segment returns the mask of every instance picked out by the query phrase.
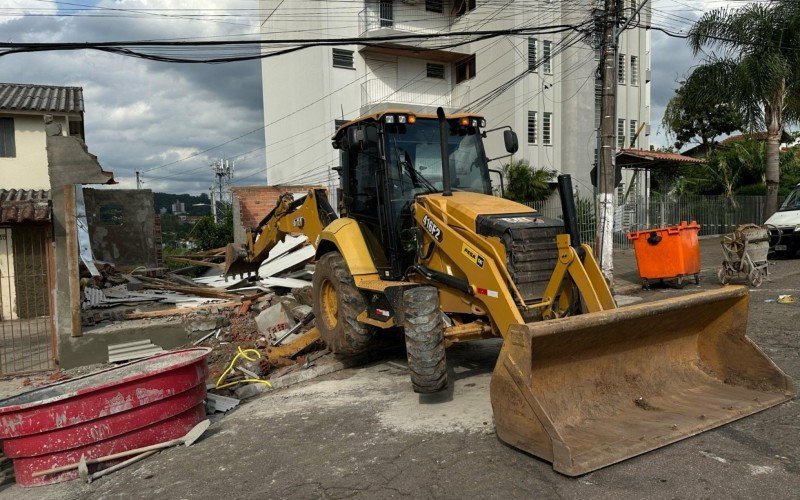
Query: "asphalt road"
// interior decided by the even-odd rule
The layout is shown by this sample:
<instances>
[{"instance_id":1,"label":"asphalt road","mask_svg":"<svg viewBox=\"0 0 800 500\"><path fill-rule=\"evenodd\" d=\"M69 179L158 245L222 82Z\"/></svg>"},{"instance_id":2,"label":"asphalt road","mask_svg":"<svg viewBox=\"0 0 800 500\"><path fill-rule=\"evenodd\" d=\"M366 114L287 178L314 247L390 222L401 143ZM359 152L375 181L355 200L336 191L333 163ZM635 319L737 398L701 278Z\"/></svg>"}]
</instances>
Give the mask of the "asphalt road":
<instances>
[{"instance_id":1,"label":"asphalt road","mask_svg":"<svg viewBox=\"0 0 800 500\"><path fill-rule=\"evenodd\" d=\"M488 387L499 344L493 340L453 347L448 352L452 388L441 396L421 397L412 393L401 353L358 369L349 369L296 386L268 393L237 408L212 426L204 438L191 447L171 449L89 485L73 482L31 489L13 486L0 491L0 498L19 499L138 498L375 498L422 497L445 498L520 498L543 497L588 498L797 498L800 479L800 410L795 400L697 436L575 479L556 474L548 463L504 445L494 434ZM748 334L791 378L800 379L800 301L790 305L767 301L787 292L800 300L800 260L777 262L771 280L752 292ZM710 266L700 287L692 285L683 290L658 289L640 294L646 301L715 286Z\"/></svg>"}]
</instances>

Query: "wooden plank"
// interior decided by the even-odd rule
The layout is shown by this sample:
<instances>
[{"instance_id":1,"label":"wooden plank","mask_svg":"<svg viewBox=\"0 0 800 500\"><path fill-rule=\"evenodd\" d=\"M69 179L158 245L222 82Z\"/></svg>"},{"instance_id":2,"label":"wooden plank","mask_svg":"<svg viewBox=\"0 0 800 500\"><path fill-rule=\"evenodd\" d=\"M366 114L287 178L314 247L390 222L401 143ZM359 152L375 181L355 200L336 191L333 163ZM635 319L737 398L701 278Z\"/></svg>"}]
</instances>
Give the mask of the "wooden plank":
<instances>
[{"instance_id":1,"label":"wooden plank","mask_svg":"<svg viewBox=\"0 0 800 500\"><path fill-rule=\"evenodd\" d=\"M160 290L164 290L182 293L199 297L203 297L225 299L235 299L241 297L238 295L213 288L203 287L194 287L173 285L161 284L155 284L147 283L142 286L147 289Z\"/></svg>"},{"instance_id":2,"label":"wooden plank","mask_svg":"<svg viewBox=\"0 0 800 500\"><path fill-rule=\"evenodd\" d=\"M193 266L201 266L205 267L223 269L224 267L224 263L218 263L210 262L202 260L196 260L184 257L166 256L167 260L189 264Z\"/></svg>"},{"instance_id":3,"label":"wooden plank","mask_svg":"<svg viewBox=\"0 0 800 500\"><path fill-rule=\"evenodd\" d=\"M302 287L312 286L312 282L308 281L289 278L270 277L260 280L259 284L260 283L268 287L298 288L304 288Z\"/></svg>"},{"instance_id":4,"label":"wooden plank","mask_svg":"<svg viewBox=\"0 0 800 500\"><path fill-rule=\"evenodd\" d=\"M79 270L79 256L77 219L76 196L75 192L76 186L72 184L67 184L64 188L65 222L67 271L68 275L71 328L71 337L78 337L82 336L81 322L81 300Z\"/></svg>"},{"instance_id":5,"label":"wooden plank","mask_svg":"<svg viewBox=\"0 0 800 500\"><path fill-rule=\"evenodd\" d=\"M240 306L241 302L237 301L230 301L232 302L227 302L212 304L207 304L191 307L172 308L163 310L131 313L125 315L124 318L127 320L157 318L175 316L188 314L194 311L215 308L213 307L224 309Z\"/></svg>"}]
</instances>

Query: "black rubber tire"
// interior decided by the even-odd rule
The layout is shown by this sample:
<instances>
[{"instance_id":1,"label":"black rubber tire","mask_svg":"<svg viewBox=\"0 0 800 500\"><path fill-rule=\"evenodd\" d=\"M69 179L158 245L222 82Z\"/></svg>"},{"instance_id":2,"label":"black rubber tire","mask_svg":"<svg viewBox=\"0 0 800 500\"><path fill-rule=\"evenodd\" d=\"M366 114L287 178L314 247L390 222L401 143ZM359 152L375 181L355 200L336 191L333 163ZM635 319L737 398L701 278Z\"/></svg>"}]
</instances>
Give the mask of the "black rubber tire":
<instances>
[{"instance_id":1,"label":"black rubber tire","mask_svg":"<svg viewBox=\"0 0 800 500\"><path fill-rule=\"evenodd\" d=\"M447 387L447 368L444 341L444 331L438 296L438 291L435 287L422 286L407 290L404 294L404 318L403 325L404 329L409 369L413 388L415 392L425 394L439 392Z\"/></svg>"},{"instance_id":2,"label":"black rubber tire","mask_svg":"<svg viewBox=\"0 0 800 500\"><path fill-rule=\"evenodd\" d=\"M334 354L347 355L354 355L366 352L373 338L374 327L360 323L356 318L362 312L366 310L366 303L362 294L355 286L353 278L340 252L332 251L323 255L316 264L313 279L313 288L314 292L313 309L321 338ZM336 325L331 328L324 319L321 305L322 297L322 284L328 280L335 290L338 304Z\"/></svg>"}]
</instances>

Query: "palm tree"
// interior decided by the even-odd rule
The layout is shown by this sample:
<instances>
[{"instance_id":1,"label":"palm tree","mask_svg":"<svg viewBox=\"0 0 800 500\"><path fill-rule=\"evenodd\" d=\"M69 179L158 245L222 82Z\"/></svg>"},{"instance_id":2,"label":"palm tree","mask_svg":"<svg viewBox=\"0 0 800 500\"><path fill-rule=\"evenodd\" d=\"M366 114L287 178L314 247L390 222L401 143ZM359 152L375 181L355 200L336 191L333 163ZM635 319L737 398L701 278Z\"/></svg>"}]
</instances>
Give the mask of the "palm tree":
<instances>
[{"instance_id":1,"label":"palm tree","mask_svg":"<svg viewBox=\"0 0 800 500\"><path fill-rule=\"evenodd\" d=\"M695 55L708 49L720 49L722 54L710 53L703 64L694 69L690 77L701 82L704 92L696 97L699 101L718 102L720 94L726 96L734 107L738 109L751 130L766 129L767 135L765 180L767 194L764 207L764 216L768 217L776 211L780 172L779 159L780 139L786 123L797 123L800 116L800 0L781 0L765 4L752 3L737 9L721 8L705 13L689 31L689 43Z\"/></svg>"}]
</instances>

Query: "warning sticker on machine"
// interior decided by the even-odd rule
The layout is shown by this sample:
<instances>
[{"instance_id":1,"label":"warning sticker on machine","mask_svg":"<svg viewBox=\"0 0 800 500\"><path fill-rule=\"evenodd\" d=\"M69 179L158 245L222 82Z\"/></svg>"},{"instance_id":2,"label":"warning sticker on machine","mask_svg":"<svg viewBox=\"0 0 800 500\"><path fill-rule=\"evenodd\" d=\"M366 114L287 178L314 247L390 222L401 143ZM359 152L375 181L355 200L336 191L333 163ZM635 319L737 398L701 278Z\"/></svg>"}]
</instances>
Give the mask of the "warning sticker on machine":
<instances>
[{"instance_id":1,"label":"warning sticker on machine","mask_svg":"<svg viewBox=\"0 0 800 500\"><path fill-rule=\"evenodd\" d=\"M462 244L462 253L470 259L474 263L479 267L482 268L484 267L485 259L480 255L473 249L465 244Z\"/></svg>"}]
</instances>

